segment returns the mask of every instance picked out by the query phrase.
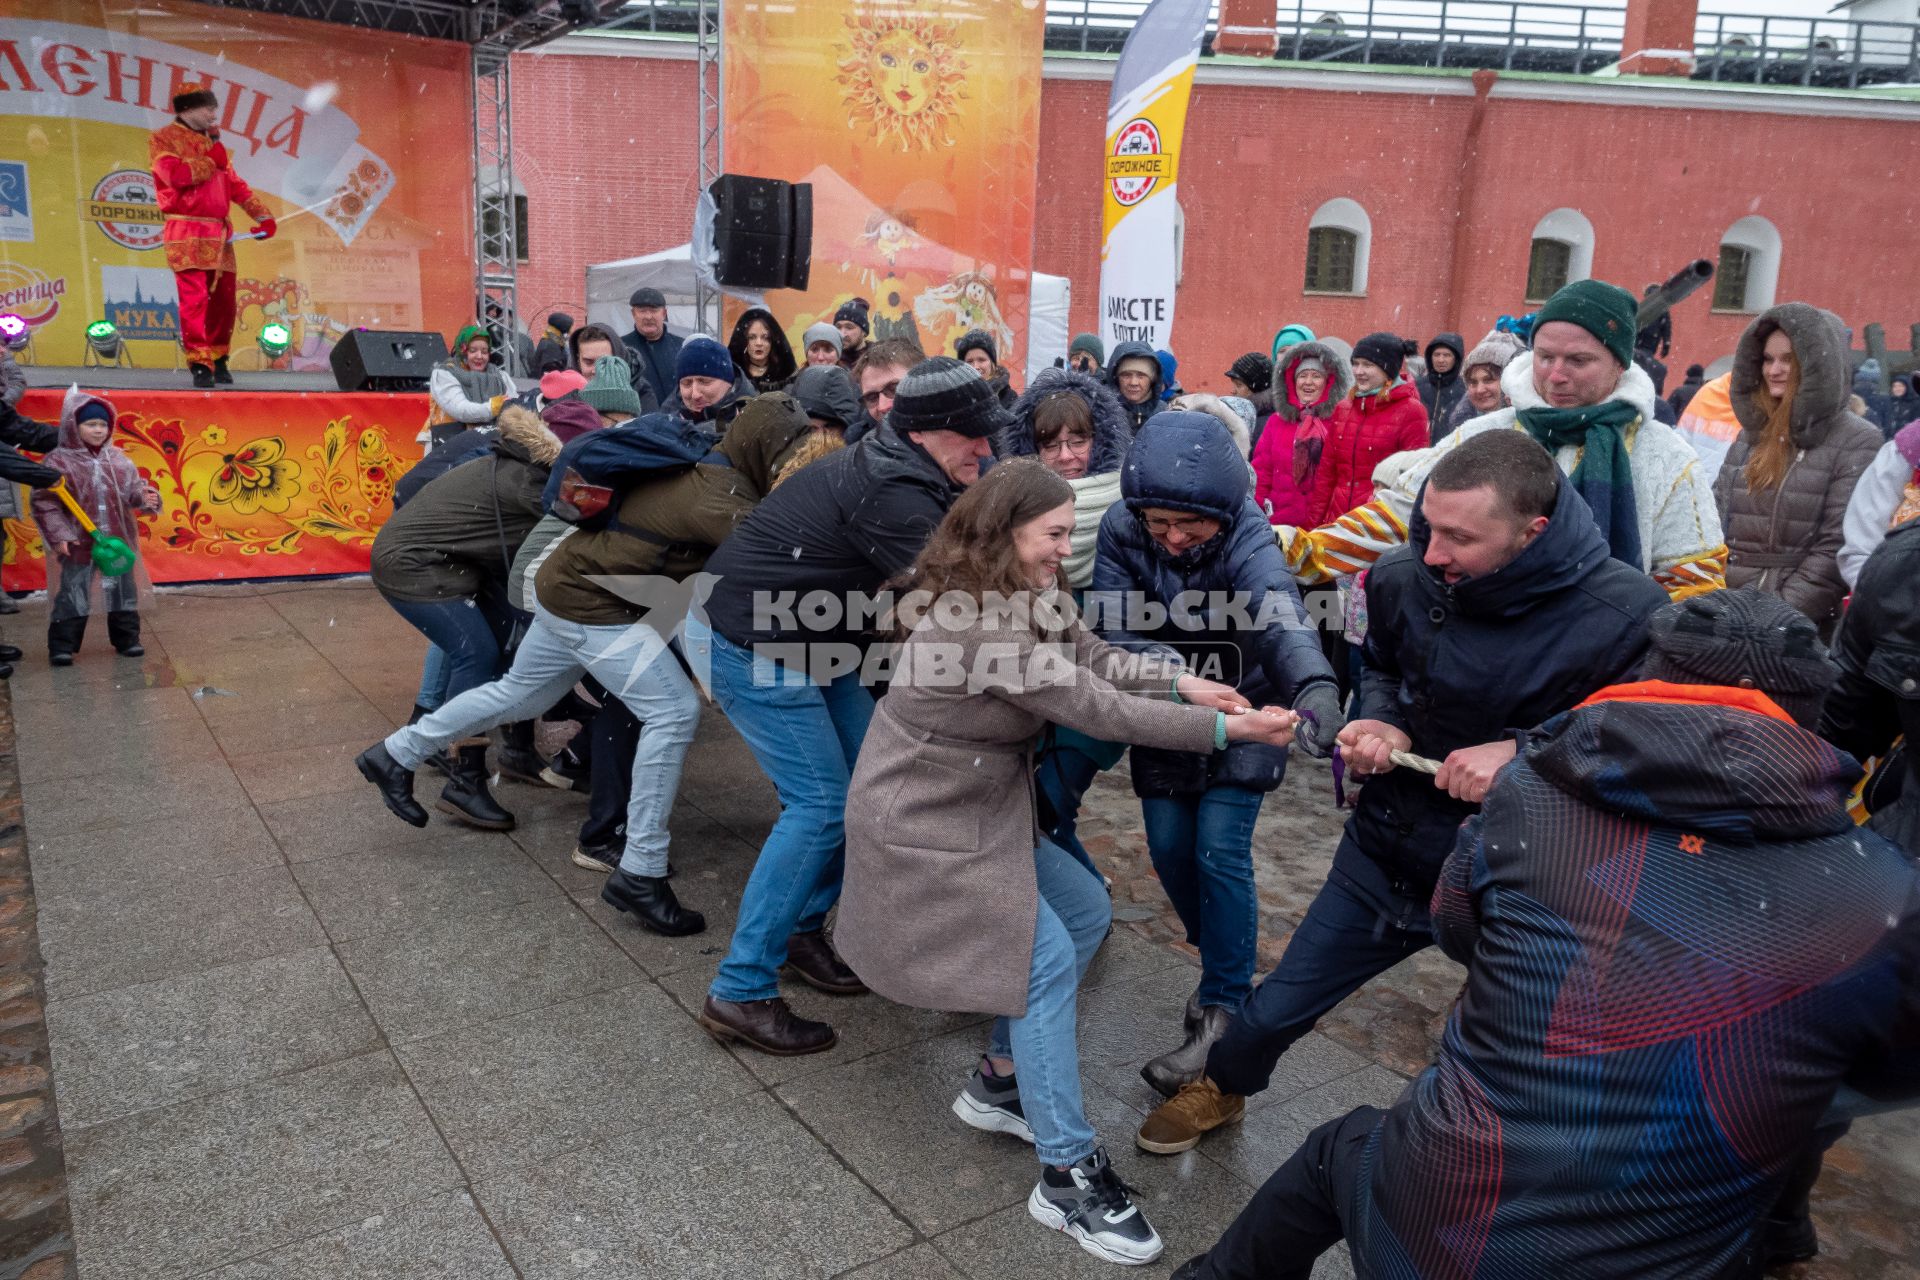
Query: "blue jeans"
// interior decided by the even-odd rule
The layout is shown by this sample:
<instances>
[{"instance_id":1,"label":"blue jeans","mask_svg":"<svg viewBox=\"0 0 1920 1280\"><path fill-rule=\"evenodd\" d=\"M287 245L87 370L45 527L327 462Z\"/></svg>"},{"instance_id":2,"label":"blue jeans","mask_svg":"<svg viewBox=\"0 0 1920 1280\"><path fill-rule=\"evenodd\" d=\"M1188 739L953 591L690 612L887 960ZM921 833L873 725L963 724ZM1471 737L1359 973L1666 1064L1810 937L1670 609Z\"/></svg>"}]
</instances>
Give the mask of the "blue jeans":
<instances>
[{"instance_id":1,"label":"blue jeans","mask_svg":"<svg viewBox=\"0 0 1920 1280\"><path fill-rule=\"evenodd\" d=\"M1295 931L1277 967L1245 1002L1224 1036L1210 1048L1206 1073L1223 1092L1245 1096L1265 1090L1280 1056L1327 1012L1378 974L1434 943L1427 927L1400 928L1335 878L1329 878Z\"/></svg>"},{"instance_id":2,"label":"blue jeans","mask_svg":"<svg viewBox=\"0 0 1920 1280\"><path fill-rule=\"evenodd\" d=\"M873 713L874 701L855 670L823 685L728 641L696 617L689 617L684 636L694 670L706 672L713 696L776 788L783 809L760 851L742 898L730 949L710 989L714 999L732 1002L762 1001L779 995L777 973L786 958L787 938L794 932L819 930L839 895L844 865L844 811L853 767Z\"/></svg>"},{"instance_id":3,"label":"blue jeans","mask_svg":"<svg viewBox=\"0 0 1920 1280\"><path fill-rule=\"evenodd\" d=\"M1060 746L1046 752L1035 769L1036 797L1043 807L1039 820L1049 839L1067 852L1088 869L1099 875L1099 870L1077 836L1077 814L1084 795L1099 772L1096 762L1083 753L1071 747Z\"/></svg>"},{"instance_id":4,"label":"blue jeans","mask_svg":"<svg viewBox=\"0 0 1920 1280\"><path fill-rule=\"evenodd\" d=\"M447 691L451 673L451 665L446 652L436 644L429 643L423 661L421 681L416 697L416 705L428 711L437 710L448 698Z\"/></svg>"},{"instance_id":5,"label":"blue jeans","mask_svg":"<svg viewBox=\"0 0 1920 1280\"><path fill-rule=\"evenodd\" d=\"M509 624L475 597L457 597L431 602L405 601L386 596L387 602L400 616L442 650L449 665L443 697L451 698L492 680L500 672L503 647Z\"/></svg>"},{"instance_id":6,"label":"blue jeans","mask_svg":"<svg viewBox=\"0 0 1920 1280\"><path fill-rule=\"evenodd\" d=\"M698 694L677 660L656 633L636 625L590 626L567 621L539 609L506 675L461 694L419 721L396 731L384 741L389 754L406 768L416 768L433 752L495 725L533 718L556 703L584 674L590 673L644 724L634 756L621 870L634 875L665 876L668 862L668 818L676 795L685 754L694 737L700 710Z\"/></svg>"},{"instance_id":7,"label":"blue jeans","mask_svg":"<svg viewBox=\"0 0 1920 1280\"><path fill-rule=\"evenodd\" d=\"M989 1055L1013 1058L1023 1111L1033 1132L1039 1160L1064 1167L1094 1152L1098 1139L1084 1112L1076 1038L1077 989L1111 924L1111 900L1101 880L1054 843L1042 837L1034 853L1039 898L1025 1014L1018 1018L999 1017L992 1026Z\"/></svg>"},{"instance_id":8,"label":"blue jeans","mask_svg":"<svg viewBox=\"0 0 1920 1280\"><path fill-rule=\"evenodd\" d=\"M1249 994L1257 951L1258 905L1251 860L1251 840L1265 793L1222 784L1195 795L1142 798L1142 813L1151 859L1162 886L1203 962L1198 998L1200 1006L1238 1009Z\"/></svg>"}]
</instances>

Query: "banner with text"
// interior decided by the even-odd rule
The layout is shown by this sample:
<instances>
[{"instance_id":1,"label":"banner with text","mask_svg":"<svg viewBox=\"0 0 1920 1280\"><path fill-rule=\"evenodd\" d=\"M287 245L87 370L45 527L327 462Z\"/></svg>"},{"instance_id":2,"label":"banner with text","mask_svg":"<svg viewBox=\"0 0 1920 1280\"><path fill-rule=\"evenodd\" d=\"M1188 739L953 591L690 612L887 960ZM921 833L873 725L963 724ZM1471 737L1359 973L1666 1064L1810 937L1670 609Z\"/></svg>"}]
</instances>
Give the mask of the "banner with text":
<instances>
[{"instance_id":1,"label":"banner with text","mask_svg":"<svg viewBox=\"0 0 1920 1280\"><path fill-rule=\"evenodd\" d=\"M350 327L454 329L470 320L471 304L470 60L464 46L171 0L122 7L97 0L15 0L0 19L0 311L24 318L34 338L25 358L41 365L80 364L88 323L113 321L137 366L174 368L179 321L174 281L160 246L163 224L148 167L147 135L171 120L170 98L185 82L206 81L221 101L220 129L237 171L282 223L275 240L240 242L234 368L326 371L332 343ZM292 331L293 345L273 361L253 345L260 328L275 321ZM434 155L431 176L408 158ZM251 220L234 208L235 231L247 230Z\"/></svg>"},{"instance_id":2,"label":"banner with text","mask_svg":"<svg viewBox=\"0 0 1920 1280\"><path fill-rule=\"evenodd\" d=\"M1153 0L1129 37L1116 69L1108 111L1104 177L1100 331L1108 352L1121 342L1143 342L1158 350L1171 349L1177 273L1177 170L1192 83L1209 12L1209 0Z\"/></svg>"},{"instance_id":3,"label":"banner with text","mask_svg":"<svg viewBox=\"0 0 1920 1280\"><path fill-rule=\"evenodd\" d=\"M1044 13L1040 0L955 0L917 10L865 0L820 0L806 5L724 5L725 158L729 172L814 184L811 284L804 293L773 291L766 298L799 355L804 329L856 295L872 302L872 338L911 337L928 354L953 354L954 342L972 328L992 335L1002 367L1024 369L1033 245Z\"/></svg>"}]
</instances>

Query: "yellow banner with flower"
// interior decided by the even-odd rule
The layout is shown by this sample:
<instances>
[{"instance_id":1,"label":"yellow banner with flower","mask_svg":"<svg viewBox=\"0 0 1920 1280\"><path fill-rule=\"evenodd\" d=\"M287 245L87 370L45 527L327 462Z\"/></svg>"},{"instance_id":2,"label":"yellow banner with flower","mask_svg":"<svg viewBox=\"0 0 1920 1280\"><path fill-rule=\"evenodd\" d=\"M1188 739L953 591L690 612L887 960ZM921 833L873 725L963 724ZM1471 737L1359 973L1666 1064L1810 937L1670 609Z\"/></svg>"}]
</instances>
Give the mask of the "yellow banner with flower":
<instances>
[{"instance_id":1,"label":"yellow banner with flower","mask_svg":"<svg viewBox=\"0 0 1920 1280\"><path fill-rule=\"evenodd\" d=\"M154 583L367 573L372 540L389 514L394 483L419 457L414 437L428 410L425 395L359 394L318 395L133 391L112 395L118 417L114 440L163 496L159 515L138 515L139 553ZM32 520L6 520L8 539L1 581L10 590L40 589L46 582L41 535ZM19 411L41 421L58 421L63 390L28 390Z\"/></svg>"}]
</instances>

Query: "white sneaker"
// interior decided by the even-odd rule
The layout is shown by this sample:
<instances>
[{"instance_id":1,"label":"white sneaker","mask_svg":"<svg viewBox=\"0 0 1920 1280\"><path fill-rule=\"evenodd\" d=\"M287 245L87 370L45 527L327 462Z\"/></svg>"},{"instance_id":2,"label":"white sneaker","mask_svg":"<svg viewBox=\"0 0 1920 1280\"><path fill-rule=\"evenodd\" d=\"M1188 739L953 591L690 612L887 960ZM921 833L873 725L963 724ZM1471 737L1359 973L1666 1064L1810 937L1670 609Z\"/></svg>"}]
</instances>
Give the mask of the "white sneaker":
<instances>
[{"instance_id":1,"label":"white sneaker","mask_svg":"<svg viewBox=\"0 0 1920 1280\"><path fill-rule=\"evenodd\" d=\"M1131 1198L1131 1191L1112 1169L1103 1147L1064 1171L1047 1166L1027 1201L1030 1214L1038 1221L1075 1239L1085 1250L1105 1260L1124 1265L1144 1265L1157 1259L1165 1249L1163 1241Z\"/></svg>"}]
</instances>

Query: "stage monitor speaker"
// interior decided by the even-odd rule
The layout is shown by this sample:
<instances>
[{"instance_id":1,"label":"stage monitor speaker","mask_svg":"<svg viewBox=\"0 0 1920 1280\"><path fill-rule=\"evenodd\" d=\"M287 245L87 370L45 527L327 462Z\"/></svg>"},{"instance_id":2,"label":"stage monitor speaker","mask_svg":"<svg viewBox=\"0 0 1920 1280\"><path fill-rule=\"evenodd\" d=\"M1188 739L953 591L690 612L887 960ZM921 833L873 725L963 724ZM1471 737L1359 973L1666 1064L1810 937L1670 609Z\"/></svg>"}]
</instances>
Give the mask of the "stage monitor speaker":
<instances>
[{"instance_id":1,"label":"stage monitor speaker","mask_svg":"<svg viewBox=\"0 0 1920 1280\"><path fill-rule=\"evenodd\" d=\"M423 392L434 367L448 359L449 354L443 335L437 332L385 331L360 328L348 331L333 348L329 359L340 391Z\"/></svg>"},{"instance_id":2,"label":"stage monitor speaker","mask_svg":"<svg viewBox=\"0 0 1920 1280\"><path fill-rule=\"evenodd\" d=\"M715 277L724 285L759 290L780 288L806 289L810 275L812 228L812 185L725 173L709 189L716 207L715 246L719 259Z\"/></svg>"}]
</instances>

